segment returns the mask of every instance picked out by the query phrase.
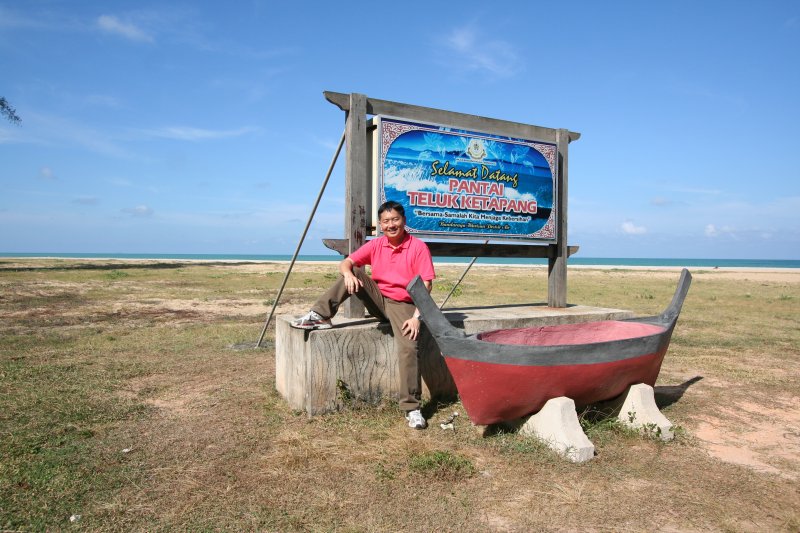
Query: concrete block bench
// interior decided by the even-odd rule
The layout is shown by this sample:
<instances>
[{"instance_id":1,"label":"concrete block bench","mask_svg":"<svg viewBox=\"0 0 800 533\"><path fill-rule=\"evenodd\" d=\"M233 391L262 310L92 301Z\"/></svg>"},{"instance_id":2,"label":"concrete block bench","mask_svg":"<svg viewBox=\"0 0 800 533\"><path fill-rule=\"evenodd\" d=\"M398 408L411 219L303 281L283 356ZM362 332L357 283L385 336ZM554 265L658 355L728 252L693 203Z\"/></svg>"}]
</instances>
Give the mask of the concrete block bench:
<instances>
[{"instance_id":1,"label":"concrete block bench","mask_svg":"<svg viewBox=\"0 0 800 533\"><path fill-rule=\"evenodd\" d=\"M398 370L394 349L394 341L389 324L372 319L352 319L334 318L334 327L326 330L307 331L291 328L290 323L294 316L278 316L276 323L276 388L293 409L302 410L311 416L340 409L353 400L375 404L386 398L392 399L397 397ZM448 309L445 314L449 321L469 334L495 329L529 327L602 320L614 320L633 317L630 311L583 306L572 306L564 308L550 308L542 304ZM420 336L420 363L424 398L455 398L458 392L435 342L423 326Z\"/></svg>"}]
</instances>

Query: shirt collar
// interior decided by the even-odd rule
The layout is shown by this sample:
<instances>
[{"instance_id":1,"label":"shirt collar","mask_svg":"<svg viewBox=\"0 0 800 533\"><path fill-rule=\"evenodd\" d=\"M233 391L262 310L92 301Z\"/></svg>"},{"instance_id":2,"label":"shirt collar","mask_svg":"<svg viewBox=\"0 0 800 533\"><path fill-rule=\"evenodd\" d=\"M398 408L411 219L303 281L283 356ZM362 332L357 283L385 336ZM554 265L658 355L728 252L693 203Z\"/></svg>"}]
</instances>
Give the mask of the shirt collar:
<instances>
[{"instance_id":1,"label":"shirt collar","mask_svg":"<svg viewBox=\"0 0 800 533\"><path fill-rule=\"evenodd\" d=\"M398 246L392 246L388 238L384 236L385 238L385 242L384 246L394 250L399 250L405 248L409 245L411 236L408 232L405 232L404 238Z\"/></svg>"}]
</instances>

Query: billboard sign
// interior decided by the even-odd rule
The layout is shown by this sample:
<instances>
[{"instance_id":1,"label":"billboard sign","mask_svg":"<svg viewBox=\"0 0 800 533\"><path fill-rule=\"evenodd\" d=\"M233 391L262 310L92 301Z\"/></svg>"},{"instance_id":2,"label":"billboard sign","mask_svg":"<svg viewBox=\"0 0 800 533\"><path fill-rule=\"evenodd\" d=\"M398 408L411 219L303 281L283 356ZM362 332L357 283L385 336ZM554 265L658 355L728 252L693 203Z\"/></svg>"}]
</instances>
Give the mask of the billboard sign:
<instances>
[{"instance_id":1,"label":"billboard sign","mask_svg":"<svg viewBox=\"0 0 800 533\"><path fill-rule=\"evenodd\" d=\"M556 206L557 146L551 143L507 137L403 120L379 116L378 175L379 204L391 199L405 206L408 232L427 236L489 239L556 240Z\"/></svg>"}]
</instances>

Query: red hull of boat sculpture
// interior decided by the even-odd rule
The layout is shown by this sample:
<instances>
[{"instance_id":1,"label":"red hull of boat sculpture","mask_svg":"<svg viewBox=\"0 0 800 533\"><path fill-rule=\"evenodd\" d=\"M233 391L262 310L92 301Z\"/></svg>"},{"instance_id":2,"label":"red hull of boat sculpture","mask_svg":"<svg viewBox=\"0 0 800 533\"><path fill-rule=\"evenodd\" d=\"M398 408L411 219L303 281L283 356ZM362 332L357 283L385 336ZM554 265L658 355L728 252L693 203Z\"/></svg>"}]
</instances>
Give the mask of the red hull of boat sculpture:
<instances>
[{"instance_id":1,"label":"red hull of boat sculpture","mask_svg":"<svg viewBox=\"0 0 800 533\"><path fill-rule=\"evenodd\" d=\"M572 399L578 407L617 397L630 386L638 383L655 384L676 322L691 281L691 275L684 269L673 299L668 308L660 316L614 321L602 321L541 327L497 330L469 336L452 326L431 300L421 281L416 279L409 284L408 290L422 314L422 318L436 340L456 385L467 414L474 423L484 425L516 419L539 411L549 399L565 396Z\"/></svg>"},{"instance_id":2,"label":"red hull of boat sculpture","mask_svg":"<svg viewBox=\"0 0 800 533\"><path fill-rule=\"evenodd\" d=\"M520 366L473 361L444 354L447 365L458 388L465 409L473 423L485 425L518 418L539 410L550 399L562 396L572 398L579 407L620 395L630 385L638 383L655 384L667 348L659 352L622 360L601 363L546 366ZM478 335L477 339L498 344L536 346L573 345L621 340L663 333L665 328L648 324L617 321L604 321L580 324L490 331Z\"/></svg>"},{"instance_id":3,"label":"red hull of boat sculpture","mask_svg":"<svg viewBox=\"0 0 800 533\"><path fill-rule=\"evenodd\" d=\"M547 366L518 366L474 361L445 356L446 363L458 388L464 407L473 423L484 425L520 418L540 410L549 399L564 396L573 399L577 406L582 406L621 395L631 384L644 383L653 386L658 376L666 349L659 352L622 360L602 363Z\"/></svg>"}]
</instances>

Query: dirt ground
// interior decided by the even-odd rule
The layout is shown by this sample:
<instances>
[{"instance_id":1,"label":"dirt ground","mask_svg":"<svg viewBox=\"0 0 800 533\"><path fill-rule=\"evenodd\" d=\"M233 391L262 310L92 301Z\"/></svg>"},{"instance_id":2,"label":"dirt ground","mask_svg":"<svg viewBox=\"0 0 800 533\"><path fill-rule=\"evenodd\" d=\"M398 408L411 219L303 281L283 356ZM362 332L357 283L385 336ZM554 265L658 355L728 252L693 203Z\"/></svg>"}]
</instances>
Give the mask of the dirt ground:
<instances>
[{"instance_id":1,"label":"dirt ground","mask_svg":"<svg viewBox=\"0 0 800 533\"><path fill-rule=\"evenodd\" d=\"M745 399L701 416L692 431L710 455L724 461L747 467L756 471L776 473L789 479L797 479L800 468L800 396L767 397L760 402ZM224 298L212 301L200 301L183 298L163 299L149 299L143 304L137 296L131 296L129 301L120 301L114 304L112 312L118 315L148 313L154 316L162 315L173 316L176 321L214 320L227 316L255 317L264 316L265 304L245 298L233 299ZM718 268L693 271L694 279L699 282L705 278L732 280L758 284L769 282L800 286L800 270L791 269ZM637 277L673 279L680 269L676 267L626 267L620 270L635 271ZM301 263L302 272L325 273L334 269L335 262ZM307 304L294 302L279 305L277 314L300 314L306 311ZM263 273L264 265L258 262L241 264L230 262L238 273ZM704 387L733 388L735 384L725 383L718 379L707 378L692 391L701 394ZM585 276L602 276L614 267L579 267L570 267ZM41 288L48 292L71 289L78 285L73 283L49 282ZM481 265L479 270L489 273L499 269L514 269L520 267L505 265L496 267ZM192 391L183 391L180 403L192 404ZM457 265L443 265L456 271L464 267ZM278 264L275 268L280 271L289 265ZM199 387L194 393L205 394L203 387ZM776 457L784 467L774 465ZM226 268L225 262L220 262L220 269ZM186 260L185 264L190 265L197 262ZM99 314L107 309L96 309ZM766 458L773 458L770 465Z\"/></svg>"},{"instance_id":2,"label":"dirt ground","mask_svg":"<svg viewBox=\"0 0 800 533\"><path fill-rule=\"evenodd\" d=\"M796 396L762 398L760 402L745 400L702 415L697 426L691 431L710 455L720 460L750 468L755 471L775 473L788 479L797 480L800 469L800 397ZM725 268L715 270L694 272L693 277L699 281L705 278L723 279L758 283L765 282L786 283L800 286L800 271L792 269L765 269ZM228 301L212 303L189 303L182 300L166 300L162 302L153 302L154 306L165 312L187 310L210 314L224 315L233 312L244 316L257 316L263 314L263 306L246 302ZM640 277L673 279L678 268L664 267L659 269L635 269ZM707 378L694 392L702 393L703 387L734 388L735 384ZM300 314L306 311L304 304L280 306L281 314ZM306 267L313 271L328 272L332 266L315 264ZM263 267L256 264L239 269L257 272ZM481 270L491 271L493 267L481 266ZM610 270L593 266L591 270Z\"/></svg>"},{"instance_id":3,"label":"dirt ground","mask_svg":"<svg viewBox=\"0 0 800 533\"><path fill-rule=\"evenodd\" d=\"M283 498L296 497L298 510L317 500L320 507L341 508L340 518L363 501L392 514L381 498L413 497L413 487L401 488L404 471L385 458L410 454L412 449L440 449L443 435L435 425L446 413L439 414L428 431L410 435L392 412L373 410L351 413L353 418L323 417L312 422L288 412L272 389L275 371L273 358L230 345L227 354L200 357L202 351L214 352L213 339L193 339L188 349L175 348L182 358L167 362L159 352L134 348L143 366L158 370L125 379L117 394L132 401L143 401L152 408L152 416L137 425L119 426L107 439L149 472L148 489L127 488L97 509L124 530L126 523L142 528L142 515L159 514L152 527L186 526L193 507L216 510L213 500L241 505L249 490L260 504L271 504L267 486L282 487ZM786 346L789 355L781 366L773 363L761 370L766 381L785 385L742 387L731 371L714 373L710 362L695 366L693 357L666 358L656 395L684 394L676 412L691 446L701 449L710 462L721 461L733 469L714 472L712 477L734 485L740 469L796 486L800 481L800 390L795 382L800 367L795 346ZM242 323L253 338L272 305L260 292L251 294L248 284L225 293L180 286L166 290L159 278L124 277L126 287L109 298L97 297L98 292L114 289L115 262L108 262L108 277L76 281L43 276L19 285L5 285L5 301L28 302L23 307L6 306L1 316L21 328L38 326L56 316L60 331L113 323L133 332L150 321L178 330L204 324ZM614 510L614 482L642 483L642 493L657 494L649 477L619 474L628 460L610 448L596 462L595 471L565 470L532 461L504 465L507 459L469 442L452 442L453 451L469 449L478 472L474 490L515 496L492 504L483 522L496 531L518 531L531 501L546 501L566 509L582 505L594 522L587 530L641 530L642 522L603 522L632 515L636 506ZM780 287L782 302L795 306L784 319L796 331L800 325L800 269L694 269L693 292L706 281L742 282L749 294L761 287ZM627 277L675 281L679 269L571 267L586 286L621 283ZM273 286L282 278L287 264L220 262L209 267L220 276L257 276L272 275ZM644 469L659 468L668 477L671 462L679 469L687 468L681 449L662 455L656 445L635 443ZM738 518L728 525L724 517L712 517L694 526L682 517L665 516L665 531L719 529L735 531L759 531ZM305 313L315 286L296 283L288 287L276 314ZM772 522L760 516L753 524L769 523L779 530L798 531L800 501L780 511L772 510ZM311 274L321 277L335 270L334 263L305 263L297 266L296 280ZM756 371L762 351L731 342L730 357L742 357ZM552 515L553 529L581 530L585 521L536 507ZM547 489L517 486L520 468L548 481ZM470 277L511 271L518 267L480 265ZM449 279L457 279L464 265L436 266ZM37 267L29 259L16 264L5 261L3 269ZM290 529L328 529L309 519ZM382 530L383 519L374 518L376 526L371 528L367 511L364 530ZM208 523L231 523L224 509ZM334 479L338 475L373 484L361 486ZM678 333L691 336L689 322L679 322ZM605 498L612 502L612 509L596 509L597 504ZM377 487L397 492L390 497L372 492ZM623 486L624 494L638 494L636 486ZM707 509L708 501L685 503ZM751 505L767 506L769 496ZM307 500L293 495L312 491ZM347 466L337 465L336 458L346 458ZM730 331L731 339L743 336L739 331ZM173 508L153 507L171 501ZM759 477L757 488L769 484ZM464 417L457 422L466 430ZM461 530L473 531L476 523Z\"/></svg>"}]
</instances>

